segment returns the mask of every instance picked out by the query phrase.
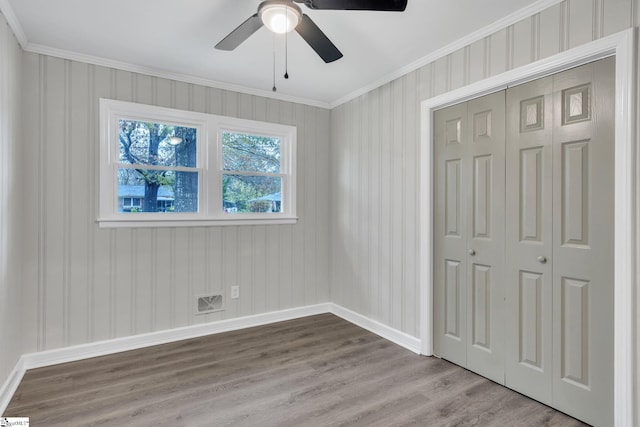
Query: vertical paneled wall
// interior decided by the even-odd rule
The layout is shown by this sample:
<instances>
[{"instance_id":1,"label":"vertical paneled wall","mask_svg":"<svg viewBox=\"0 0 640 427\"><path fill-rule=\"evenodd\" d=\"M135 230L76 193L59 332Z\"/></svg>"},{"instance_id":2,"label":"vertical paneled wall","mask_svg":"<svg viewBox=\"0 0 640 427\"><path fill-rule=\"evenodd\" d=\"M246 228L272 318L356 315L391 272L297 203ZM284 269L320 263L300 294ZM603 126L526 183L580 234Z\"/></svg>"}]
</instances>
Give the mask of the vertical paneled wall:
<instances>
[{"instance_id":1,"label":"vertical paneled wall","mask_svg":"<svg viewBox=\"0 0 640 427\"><path fill-rule=\"evenodd\" d=\"M416 334L418 314L417 276L418 266L417 249L418 201L417 197L419 124L417 107L422 75L414 72L332 110L332 252L332 301L366 316L411 334Z\"/></svg>"},{"instance_id":2,"label":"vertical paneled wall","mask_svg":"<svg viewBox=\"0 0 640 427\"><path fill-rule=\"evenodd\" d=\"M0 349L0 388L4 383L23 351L22 333L21 328L23 310L21 306L21 234L21 219L23 212L21 204L22 193L20 159L20 150L22 138L20 136L20 106L19 95L22 53L16 40L3 15L0 14Z\"/></svg>"},{"instance_id":3,"label":"vertical paneled wall","mask_svg":"<svg viewBox=\"0 0 640 427\"><path fill-rule=\"evenodd\" d=\"M329 192L328 187L330 114L328 110L178 82L25 52L23 78L25 158L23 172L25 207L23 212L25 257L24 280L25 305L31 312L24 327L29 351L37 351L230 318L326 302L329 297ZM138 229L99 229L96 222L98 198L98 101L101 97L264 121L295 125L298 131L298 224L292 225ZM226 297L226 311L207 315L194 315L195 296L224 290ZM229 300L231 285L240 285L240 299Z\"/></svg>"},{"instance_id":4,"label":"vertical paneled wall","mask_svg":"<svg viewBox=\"0 0 640 427\"><path fill-rule=\"evenodd\" d=\"M419 165L419 114L421 101L602 37L631 27L637 0L567 0L473 43L332 110L331 166L332 226L331 253L333 302L415 336L419 336L418 234L419 230L418 189Z\"/></svg>"}]
</instances>

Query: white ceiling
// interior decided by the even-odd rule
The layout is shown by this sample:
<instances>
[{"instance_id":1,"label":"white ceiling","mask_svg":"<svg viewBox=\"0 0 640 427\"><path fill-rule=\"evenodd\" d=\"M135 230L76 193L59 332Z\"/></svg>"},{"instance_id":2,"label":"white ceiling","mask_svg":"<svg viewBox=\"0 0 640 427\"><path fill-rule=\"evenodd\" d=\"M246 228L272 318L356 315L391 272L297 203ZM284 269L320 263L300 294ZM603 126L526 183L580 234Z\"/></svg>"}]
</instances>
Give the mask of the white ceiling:
<instances>
[{"instance_id":1,"label":"white ceiling","mask_svg":"<svg viewBox=\"0 0 640 427\"><path fill-rule=\"evenodd\" d=\"M165 75L253 93L271 94L273 71L273 37L264 26L232 52L216 50L213 46L238 25L256 11L260 0L54 0L1 0L0 5L26 50L134 69L158 75ZM508 23L544 6L545 0L409 0L406 12L319 11L301 7L344 54L344 58L326 65L297 33L290 33L288 40L288 67L290 78L284 81L284 35L276 38L276 97L294 99L317 105L334 105L366 88L382 83L403 70L462 38L500 20Z\"/></svg>"}]
</instances>

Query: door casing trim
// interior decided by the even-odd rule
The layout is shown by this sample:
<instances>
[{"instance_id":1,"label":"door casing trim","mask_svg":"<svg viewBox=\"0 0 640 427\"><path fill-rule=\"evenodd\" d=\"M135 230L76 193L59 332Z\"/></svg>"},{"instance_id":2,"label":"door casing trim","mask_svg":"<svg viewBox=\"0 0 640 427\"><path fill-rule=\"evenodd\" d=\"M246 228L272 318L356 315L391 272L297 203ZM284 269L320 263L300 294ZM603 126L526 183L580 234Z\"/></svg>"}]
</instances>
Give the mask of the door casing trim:
<instances>
[{"instance_id":1,"label":"door casing trim","mask_svg":"<svg viewBox=\"0 0 640 427\"><path fill-rule=\"evenodd\" d=\"M433 112L437 109L469 100L610 56L615 55L615 96L614 215L614 427L633 426L635 414L635 365L634 312L636 272L636 149L635 145L636 125L636 30L632 28L555 55L429 99L421 101L420 170L420 235L419 242L420 324L421 352L425 355L433 355L433 279L434 275L433 256L434 205L433 194Z\"/></svg>"}]
</instances>

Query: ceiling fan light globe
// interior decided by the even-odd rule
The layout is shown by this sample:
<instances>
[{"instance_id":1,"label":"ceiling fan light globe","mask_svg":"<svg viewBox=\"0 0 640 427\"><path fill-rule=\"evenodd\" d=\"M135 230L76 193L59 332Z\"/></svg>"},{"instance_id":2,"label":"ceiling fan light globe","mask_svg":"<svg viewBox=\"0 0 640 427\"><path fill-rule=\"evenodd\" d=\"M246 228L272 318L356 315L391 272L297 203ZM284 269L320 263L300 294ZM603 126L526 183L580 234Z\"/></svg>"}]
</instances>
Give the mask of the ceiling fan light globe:
<instances>
[{"instance_id":1,"label":"ceiling fan light globe","mask_svg":"<svg viewBox=\"0 0 640 427\"><path fill-rule=\"evenodd\" d=\"M278 34L282 34L288 32L288 21L287 17L283 14L278 14L274 13L269 16L269 19L266 20L265 25L273 32Z\"/></svg>"},{"instance_id":2,"label":"ceiling fan light globe","mask_svg":"<svg viewBox=\"0 0 640 427\"><path fill-rule=\"evenodd\" d=\"M260 17L265 26L271 31L278 34L283 34L294 30L298 24L301 18L301 16L299 12L293 8L287 5L277 4L265 5L260 11Z\"/></svg>"}]
</instances>

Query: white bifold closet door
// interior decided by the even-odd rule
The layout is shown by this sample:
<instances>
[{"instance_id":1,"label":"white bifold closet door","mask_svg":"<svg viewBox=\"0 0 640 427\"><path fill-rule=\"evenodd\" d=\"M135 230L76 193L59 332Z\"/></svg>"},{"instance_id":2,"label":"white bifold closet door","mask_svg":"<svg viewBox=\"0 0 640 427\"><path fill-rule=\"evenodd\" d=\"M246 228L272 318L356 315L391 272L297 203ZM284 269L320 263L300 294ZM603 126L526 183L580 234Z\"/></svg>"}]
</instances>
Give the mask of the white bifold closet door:
<instances>
[{"instance_id":1,"label":"white bifold closet door","mask_svg":"<svg viewBox=\"0 0 640 427\"><path fill-rule=\"evenodd\" d=\"M440 333L435 335L436 343L440 355L500 383L504 383L504 258L505 124L505 98L501 92L436 112L435 134L436 148L436 178L437 194L435 267L437 280L441 285L434 288L436 305L443 309L436 311Z\"/></svg>"},{"instance_id":2,"label":"white bifold closet door","mask_svg":"<svg viewBox=\"0 0 640 427\"><path fill-rule=\"evenodd\" d=\"M507 325L506 385L595 425L608 426L613 425L613 312L614 116L614 58L609 58L507 90L507 196L506 211L507 317L512 320Z\"/></svg>"},{"instance_id":3,"label":"white bifold closet door","mask_svg":"<svg viewBox=\"0 0 640 427\"><path fill-rule=\"evenodd\" d=\"M475 116L491 108L471 109L472 104L483 104L483 98L437 111L435 115L435 215L434 340L436 354L468 368L596 426L608 426L613 424L613 318L614 59L609 58L509 89L486 97L491 102L505 101L504 139L498 140L500 121L494 118L490 133L496 136L491 151L493 179L502 183L491 182L488 211L491 239L477 234L478 177L476 165L484 153L474 150L473 139L477 134ZM485 306L489 327L483 330L478 327L480 301L491 301ZM483 300L478 295L478 283L488 283L487 294L500 297ZM484 249L479 243L498 237L503 239ZM478 271L487 271L490 280L478 281ZM488 263L483 250L494 250L495 257ZM482 346L479 336L490 336L489 345ZM457 124L461 138L450 137ZM495 165L502 156L505 167ZM478 335L479 330L488 331L488 335Z\"/></svg>"}]
</instances>

